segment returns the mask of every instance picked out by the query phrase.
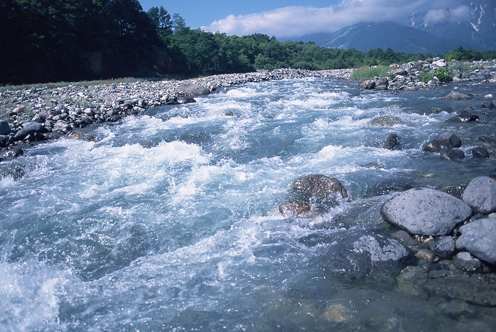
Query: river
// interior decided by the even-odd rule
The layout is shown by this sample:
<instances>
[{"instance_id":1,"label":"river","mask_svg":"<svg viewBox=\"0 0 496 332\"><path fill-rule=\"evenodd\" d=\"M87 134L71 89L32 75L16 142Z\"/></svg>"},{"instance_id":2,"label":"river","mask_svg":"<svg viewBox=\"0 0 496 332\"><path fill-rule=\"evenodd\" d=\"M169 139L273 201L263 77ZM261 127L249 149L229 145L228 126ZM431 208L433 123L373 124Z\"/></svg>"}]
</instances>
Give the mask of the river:
<instances>
[{"instance_id":1,"label":"river","mask_svg":"<svg viewBox=\"0 0 496 332\"><path fill-rule=\"evenodd\" d=\"M360 92L357 81L314 78L243 84L212 95L198 98L195 104L165 106L147 111L144 115L126 118L118 125L102 125L88 134L86 140L63 138L27 148L23 157L1 163L0 196L0 330L5 331L350 331L466 331L477 325L478 331L490 331L496 322L495 309L463 302L468 310L454 315L444 308L453 303L447 298L413 296L400 291L393 278L349 280L329 274L324 257L328 245L358 230L372 230L387 233L391 228L380 218L379 207L397 191L415 187L443 188L467 184L472 178L496 171L493 140L495 112L480 108L484 95L496 92L495 83L476 86L458 85L458 91L477 94L470 101L450 101L442 99L456 84L425 91L399 92ZM348 200L321 215L310 218L282 217L277 208L286 200L291 180L310 174L325 174L339 179L348 191ZM461 137L466 158L460 161L443 161L438 153L422 152L423 143L443 132L452 132ZM447 121L461 110L480 115L478 122L458 123ZM402 150L383 149L383 142L391 132L401 136ZM473 159L468 151L475 146L487 147L493 156L489 159Z\"/></svg>"}]
</instances>

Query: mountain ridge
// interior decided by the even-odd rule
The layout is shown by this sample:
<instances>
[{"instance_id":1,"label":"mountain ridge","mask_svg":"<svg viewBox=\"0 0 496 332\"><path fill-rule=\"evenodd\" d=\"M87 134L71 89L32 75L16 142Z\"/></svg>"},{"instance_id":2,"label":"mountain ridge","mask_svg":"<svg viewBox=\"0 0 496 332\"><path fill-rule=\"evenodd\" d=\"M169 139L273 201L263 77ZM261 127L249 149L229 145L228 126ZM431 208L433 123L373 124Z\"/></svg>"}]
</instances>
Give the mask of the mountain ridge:
<instances>
[{"instance_id":1,"label":"mountain ridge","mask_svg":"<svg viewBox=\"0 0 496 332\"><path fill-rule=\"evenodd\" d=\"M464 0L451 8L447 7L423 12L413 12L402 24L388 21L380 22L361 22L343 28L332 33L317 33L289 39L295 41L312 42L323 47L347 49L354 48L360 51L366 52L370 50L380 48L385 49L390 48L395 52L416 53L442 54L460 47L482 51L496 50L496 3L490 0Z\"/></svg>"}]
</instances>

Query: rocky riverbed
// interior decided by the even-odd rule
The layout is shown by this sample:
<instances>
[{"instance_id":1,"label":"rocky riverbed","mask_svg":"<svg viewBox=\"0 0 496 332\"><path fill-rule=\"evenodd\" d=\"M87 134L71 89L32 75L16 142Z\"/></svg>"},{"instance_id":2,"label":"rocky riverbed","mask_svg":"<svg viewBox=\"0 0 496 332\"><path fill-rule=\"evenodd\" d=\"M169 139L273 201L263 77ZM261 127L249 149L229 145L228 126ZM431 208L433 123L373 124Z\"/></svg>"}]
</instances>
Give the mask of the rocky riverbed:
<instances>
[{"instance_id":1,"label":"rocky riverbed","mask_svg":"<svg viewBox=\"0 0 496 332\"><path fill-rule=\"evenodd\" d=\"M0 94L0 115L4 115L0 122L0 148L11 149L23 144L35 141L40 141L59 137L70 132L74 129L105 122L117 122L122 118L129 115L138 115L151 108L164 105L190 103L195 101L193 97L212 93L234 85L271 80L292 79L308 77L322 77L344 79L349 79L352 69L316 71L294 69L279 69L271 71L262 71L250 73L217 75L187 80L143 80L131 83L124 83L106 84L91 86L69 85L57 88L39 87L34 87L21 90L6 90ZM13 151L6 154L12 155Z\"/></svg>"},{"instance_id":2,"label":"rocky riverbed","mask_svg":"<svg viewBox=\"0 0 496 332\"><path fill-rule=\"evenodd\" d=\"M75 129L106 122L117 122L127 115L138 115L153 107L194 102L194 97L209 94L236 85L252 82L310 77L319 77L343 79L349 79L354 69L313 71L298 69L279 69L271 71L262 71L250 73L217 75L187 80L144 80L128 83L117 83L89 86L68 84L67 86L54 88L42 87L33 87L20 90L6 90L0 93L0 150L12 150L27 143L55 138L69 133ZM476 84L496 81L496 61L462 62L453 61L447 64L443 59L436 58L431 60L414 62L401 65L391 65L388 77L362 81L360 85L362 89L391 90L410 90L434 88L444 83L435 75L438 68L446 68L452 73L454 82L470 81ZM15 156L22 152L8 151L3 153L4 157ZM490 100L487 107L495 107Z\"/></svg>"},{"instance_id":3,"label":"rocky riverbed","mask_svg":"<svg viewBox=\"0 0 496 332\"><path fill-rule=\"evenodd\" d=\"M310 120L291 123L291 127L267 127L258 132L251 122L238 121L234 136L210 130L217 122L199 119L200 125L189 130L181 126L170 126L169 118L148 110L156 106L192 102L195 96L221 91L235 84L315 76L348 79L352 70L317 72L292 70L216 76L184 81L144 81L96 86L74 86L4 91L1 97L6 115L0 124L5 157L0 175L5 184L3 202L5 232L18 242L4 236L7 264L26 264L23 255L39 254L38 259L50 265L54 262L83 276L84 289L94 289L85 283L102 283L101 289L116 287L120 292L110 292L102 299L99 291L61 301L65 304L81 302L91 307L130 295L123 303L129 309L137 298L141 315L141 298L134 290L137 275L146 275L143 284L149 292L149 280L171 280L174 291L199 264L202 268L190 283L219 272L218 282L226 286L234 280L244 289L246 268L253 269L252 258L245 264L245 236L260 226L262 242L250 245L250 255L276 274L287 271L291 285L281 299L294 298L294 307L270 298L285 321L290 320L304 299L325 296L301 317L343 326L379 330L414 330L416 321L456 321L459 330L491 330L496 309L496 227L495 136L492 129L495 122L493 70L494 62L466 64L467 71L458 78L463 82L411 86L425 91L407 92L391 83L399 74L393 66L389 75L372 81L387 82L387 91L358 91L360 82L317 80L264 83L240 88L266 90L272 85L285 85L282 101L295 94L294 111L278 101L270 105L280 113L266 112L265 94L256 97L250 92L247 104L261 103L252 110L218 106L233 98L229 91L188 106L188 121L210 105L222 123L256 118L261 112L269 121L316 113ZM291 133L294 127L306 139L347 129L308 153L311 140L301 141L296 137L297 158L279 158L290 144L278 132ZM125 131L127 127L146 129L149 120L155 124L159 136L144 129L144 141L128 133L109 143L92 133ZM216 235L223 238L210 247L190 250L198 241L197 235L215 228L230 219L235 223ZM243 146L234 154L224 153L223 143L237 141L239 125L247 135L256 136L249 159ZM23 146L66 135L74 137L103 123L109 123L85 137L92 142L64 139L26 149L25 157L9 160L22 153ZM216 251L212 269L204 270L204 261L188 264L188 257L200 256L203 251ZM254 302L257 309L265 295L286 291L280 280L288 280L283 274L279 280L272 279L274 293L263 288ZM237 237L243 248L240 260L225 253ZM176 229L146 213L153 210L182 225ZM312 111L300 102L317 89L318 102ZM171 202L182 209L179 215L160 209L172 197L180 198ZM165 238L167 255L153 258L156 243ZM235 180L240 191L251 199L237 202L231 192ZM262 287L258 286L232 296L236 304ZM131 278L123 280L134 289L123 292L118 278L127 272ZM228 299L234 293L231 287L224 294L215 289L209 295ZM87 317L89 308L75 308L70 317ZM246 205L255 204L254 218L243 219ZM277 163L275 175L268 178L267 171L274 158ZM279 259L295 256L290 265L279 265ZM186 154L186 173L179 173L181 159ZM63 292L69 296L81 293L81 287ZM233 160L234 168L212 160ZM125 115L153 115L132 117L115 127ZM203 200L213 188L219 192L210 199ZM130 231L118 223L123 214ZM348 89L346 94L338 94L342 82ZM275 145L274 153L262 149L269 144ZM56 256L65 250L73 256L68 258ZM178 251L177 257L169 248L177 242ZM106 233L109 226L125 233ZM190 230L183 227L184 221L194 224ZM147 273L155 267L160 277ZM358 146L342 143L346 141L359 141ZM191 285L185 285L180 292L187 293ZM439 330L426 324L422 330ZM408 77L419 77L412 68ZM163 108L162 115L177 108ZM18 306L17 289L12 302ZM207 103L215 99L223 99L222 103ZM82 233L90 238L80 243ZM171 261L182 264L161 266ZM416 63L401 65L419 68ZM369 154L363 161L357 155ZM183 274L174 279L177 269ZM189 310L180 316L191 317ZM200 293L195 301L206 298ZM253 160L265 161L254 166ZM348 102L348 95L358 104ZM106 272L114 278L101 277Z\"/></svg>"}]
</instances>

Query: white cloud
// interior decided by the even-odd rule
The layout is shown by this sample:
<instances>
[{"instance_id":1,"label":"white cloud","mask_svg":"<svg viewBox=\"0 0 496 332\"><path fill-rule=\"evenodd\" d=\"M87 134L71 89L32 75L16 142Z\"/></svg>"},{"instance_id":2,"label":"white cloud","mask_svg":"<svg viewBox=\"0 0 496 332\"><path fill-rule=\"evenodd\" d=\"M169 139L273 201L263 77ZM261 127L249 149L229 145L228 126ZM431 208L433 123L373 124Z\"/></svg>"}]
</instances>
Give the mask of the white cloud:
<instances>
[{"instance_id":1,"label":"white cloud","mask_svg":"<svg viewBox=\"0 0 496 332\"><path fill-rule=\"evenodd\" d=\"M438 23L442 22L448 19L449 15L449 12L445 9L440 9L436 10L431 10L426 13L424 20L424 24L427 25Z\"/></svg>"},{"instance_id":2,"label":"white cloud","mask_svg":"<svg viewBox=\"0 0 496 332\"><path fill-rule=\"evenodd\" d=\"M470 8L467 6L459 6L453 10L451 14L453 19L458 20L466 19L470 17Z\"/></svg>"},{"instance_id":3,"label":"white cloud","mask_svg":"<svg viewBox=\"0 0 496 332\"><path fill-rule=\"evenodd\" d=\"M430 0L344 0L338 5L321 8L297 6L279 8L271 11L237 16L231 15L212 23L207 27L201 27L207 31L226 33L230 35L244 35L256 33L262 33L279 37L296 37L315 32L333 32L341 28L360 22L403 21L420 6L430 2Z\"/></svg>"},{"instance_id":4,"label":"white cloud","mask_svg":"<svg viewBox=\"0 0 496 332\"><path fill-rule=\"evenodd\" d=\"M464 18L468 18L470 14L470 8L466 6L460 6L451 10L443 9L435 9L428 11L424 19L424 24L427 25L441 23L447 20L460 20Z\"/></svg>"}]
</instances>

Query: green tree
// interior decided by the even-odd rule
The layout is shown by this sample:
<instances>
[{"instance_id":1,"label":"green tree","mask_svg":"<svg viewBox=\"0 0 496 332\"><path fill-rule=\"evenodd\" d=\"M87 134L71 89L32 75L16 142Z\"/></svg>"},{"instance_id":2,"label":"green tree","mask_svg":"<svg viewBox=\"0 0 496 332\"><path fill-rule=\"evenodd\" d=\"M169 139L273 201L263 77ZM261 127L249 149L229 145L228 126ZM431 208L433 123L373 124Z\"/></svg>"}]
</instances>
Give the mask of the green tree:
<instances>
[{"instance_id":1,"label":"green tree","mask_svg":"<svg viewBox=\"0 0 496 332\"><path fill-rule=\"evenodd\" d=\"M158 7L151 7L147 13L154 25L156 26L158 34L162 40L166 42L168 38L173 32L172 27L173 29L173 22L171 16L163 6Z\"/></svg>"}]
</instances>

